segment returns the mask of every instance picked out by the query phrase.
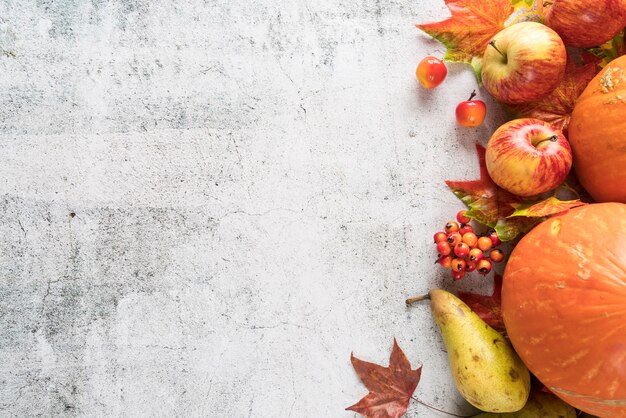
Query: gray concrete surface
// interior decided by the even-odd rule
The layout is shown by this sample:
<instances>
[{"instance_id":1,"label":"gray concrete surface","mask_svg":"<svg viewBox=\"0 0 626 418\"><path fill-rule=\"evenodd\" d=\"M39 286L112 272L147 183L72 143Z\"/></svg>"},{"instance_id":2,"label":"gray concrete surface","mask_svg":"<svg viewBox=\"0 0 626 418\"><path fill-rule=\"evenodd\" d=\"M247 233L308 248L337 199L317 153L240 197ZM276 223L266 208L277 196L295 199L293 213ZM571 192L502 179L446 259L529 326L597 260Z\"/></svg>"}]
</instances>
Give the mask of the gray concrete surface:
<instances>
[{"instance_id":1,"label":"gray concrete surface","mask_svg":"<svg viewBox=\"0 0 626 418\"><path fill-rule=\"evenodd\" d=\"M419 91L414 76L415 64L428 53L443 56L443 47L418 33L413 24L447 17L443 0L350 0L152 1L6 0L0 3L0 416L179 417L357 417L343 409L367 393L349 365L350 351L366 360L386 364L394 335L414 365L424 364L423 378L415 396L437 407L464 414L472 410L458 397L449 377L444 349L426 305L406 310L404 297L450 283L446 274L433 266L432 234L461 207L446 189L443 179L474 177L477 167L472 150L502 118L490 101L487 125L472 131L455 127L454 108L476 85L469 67L452 64L447 82L434 92ZM444 417L412 402L408 417ZM461 286L488 291L490 283L474 277Z\"/></svg>"}]
</instances>

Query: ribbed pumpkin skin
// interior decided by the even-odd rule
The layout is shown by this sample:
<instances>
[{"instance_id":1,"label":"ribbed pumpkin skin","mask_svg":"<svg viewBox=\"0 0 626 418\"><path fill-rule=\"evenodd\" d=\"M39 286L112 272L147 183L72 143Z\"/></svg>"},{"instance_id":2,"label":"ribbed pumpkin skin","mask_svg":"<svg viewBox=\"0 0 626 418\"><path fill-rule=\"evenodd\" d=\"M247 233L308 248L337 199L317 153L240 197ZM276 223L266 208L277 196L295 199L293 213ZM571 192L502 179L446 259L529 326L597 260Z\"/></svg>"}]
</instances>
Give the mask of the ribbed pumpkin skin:
<instances>
[{"instance_id":1,"label":"ribbed pumpkin skin","mask_svg":"<svg viewBox=\"0 0 626 418\"><path fill-rule=\"evenodd\" d=\"M514 347L528 368L551 390L569 404L584 411L601 417L626 418L626 205L619 203L600 203L575 208L565 214L548 219L530 231L514 249L505 269L502 293L502 310L507 332Z\"/></svg>"},{"instance_id":2,"label":"ribbed pumpkin skin","mask_svg":"<svg viewBox=\"0 0 626 418\"><path fill-rule=\"evenodd\" d=\"M581 183L596 201L601 202L613 201L626 203L626 132L626 56L621 56L610 63L590 82L578 100L571 117L568 136L574 159L573 166Z\"/></svg>"}]
</instances>

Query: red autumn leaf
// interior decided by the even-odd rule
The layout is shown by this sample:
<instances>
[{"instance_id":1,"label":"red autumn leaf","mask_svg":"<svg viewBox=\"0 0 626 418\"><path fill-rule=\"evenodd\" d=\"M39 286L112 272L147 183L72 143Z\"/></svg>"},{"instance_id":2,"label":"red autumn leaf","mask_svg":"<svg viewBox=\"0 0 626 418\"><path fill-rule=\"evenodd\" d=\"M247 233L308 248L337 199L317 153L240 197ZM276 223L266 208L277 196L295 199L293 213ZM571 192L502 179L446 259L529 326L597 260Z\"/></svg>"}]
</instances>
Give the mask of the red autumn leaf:
<instances>
[{"instance_id":1,"label":"red autumn leaf","mask_svg":"<svg viewBox=\"0 0 626 418\"><path fill-rule=\"evenodd\" d=\"M601 67L606 66L611 61L618 57L626 54L625 31L620 31L615 37L598 47L584 49L582 52L583 59L589 61L596 63Z\"/></svg>"},{"instance_id":2,"label":"red autumn leaf","mask_svg":"<svg viewBox=\"0 0 626 418\"><path fill-rule=\"evenodd\" d=\"M504 28L505 21L510 17L514 9L511 0L444 0L451 14L450 18L440 22L415 25L420 29L445 45L447 49L444 59L450 61L470 62L474 56L481 58L488 44L497 33Z\"/></svg>"},{"instance_id":3,"label":"red autumn leaf","mask_svg":"<svg viewBox=\"0 0 626 418\"><path fill-rule=\"evenodd\" d=\"M446 181L447 185L460 200L465 203L468 208L465 214L469 217L484 225L495 229L501 241L510 241L522 233L527 232L547 216L553 215L583 204L579 199L563 201L554 196L540 200L528 201L501 188L493 182L488 173L485 160L485 148L476 143L476 151L478 156L480 169L480 179L467 181Z\"/></svg>"},{"instance_id":4,"label":"red autumn leaf","mask_svg":"<svg viewBox=\"0 0 626 418\"><path fill-rule=\"evenodd\" d=\"M563 80L552 93L537 101L525 104L515 105L511 105L510 108L517 117L526 117L537 118L549 122L559 129L566 132L567 127L576 101L587 85L596 74L597 65L594 63L588 63L579 67L575 65L572 59L568 59L565 75Z\"/></svg>"},{"instance_id":5,"label":"red autumn leaf","mask_svg":"<svg viewBox=\"0 0 626 418\"><path fill-rule=\"evenodd\" d=\"M409 362L394 338L394 346L390 357L389 364L386 368L376 364L363 361L351 355L351 362L358 376L370 392L357 403L345 409L357 412L369 418L400 418L406 413L410 399L420 380L422 367L412 370Z\"/></svg>"},{"instance_id":6,"label":"red autumn leaf","mask_svg":"<svg viewBox=\"0 0 626 418\"><path fill-rule=\"evenodd\" d=\"M494 274L494 287L492 295L489 296L477 294L470 292L459 292L458 297L464 302L484 321L494 329L502 333L506 332L503 320L501 308L501 299L502 277L498 274Z\"/></svg>"},{"instance_id":7,"label":"red autumn leaf","mask_svg":"<svg viewBox=\"0 0 626 418\"><path fill-rule=\"evenodd\" d=\"M476 151L479 159L480 173L480 179L468 181L446 181L447 185L459 199L467 205L466 215L480 223L495 229L502 241L508 241L515 238L518 234L529 231L539 220L525 217L508 218L515 210L513 205L522 203L522 199L497 186L490 177L487 171L485 160L485 148L476 143Z\"/></svg>"}]
</instances>

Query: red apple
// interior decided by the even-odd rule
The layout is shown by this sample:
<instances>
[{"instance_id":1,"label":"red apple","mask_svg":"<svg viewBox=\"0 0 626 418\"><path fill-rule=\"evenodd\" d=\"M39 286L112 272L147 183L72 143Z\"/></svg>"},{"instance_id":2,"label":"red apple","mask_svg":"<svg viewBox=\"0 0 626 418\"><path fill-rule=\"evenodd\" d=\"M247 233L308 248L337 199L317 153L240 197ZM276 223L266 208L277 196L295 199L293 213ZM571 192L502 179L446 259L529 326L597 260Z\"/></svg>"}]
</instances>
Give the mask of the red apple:
<instances>
[{"instance_id":1,"label":"red apple","mask_svg":"<svg viewBox=\"0 0 626 418\"><path fill-rule=\"evenodd\" d=\"M432 56L428 56L421 60L416 69L416 76L420 84L427 89L432 89L440 85L445 80L447 73L447 69L444 62L437 58Z\"/></svg>"},{"instance_id":2,"label":"red apple","mask_svg":"<svg viewBox=\"0 0 626 418\"><path fill-rule=\"evenodd\" d=\"M568 142L561 132L548 123L538 119L524 118L507 122L496 130L487 144L485 157L488 173L496 184L513 194L525 197L534 196L554 189L564 181L572 165L572 153Z\"/></svg>"},{"instance_id":3,"label":"red apple","mask_svg":"<svg viewBox=\"0 0 626 418\"><path fill-rule=\"evenodd\" d=\"M467 127L476 127L482 124L486 115L486 106L484 102L480 100L472 100L476 95L475 91L473 91L468 100L462 102L457 105L455 113L457 122L462 126Z\"/></svg>"},{"instance_id":4,"label":"red apple","mask_svg":"<svg viewBox=\"0 0 626 418\"><path fill-rule=\"evenodd\" d=\"M521 22L510 26L502 30L494 37L485 51L483 58L482 79L484 86L496 99L502 102L512 104L532 102L541 98L553 91L560 83L564 75L566 63L566 51L563 42L555 31L542 24L535 22Z\"/></svg>"},{"instance_id":5,"label":"red apple","mask_svg":"<svg viewBox=\"0 0 626 418\"><path fill-rule=\"evenodd\" d=\"M626 0L553 0L552 5L547 6L545 14L545 24L556 31L561 37L565 45L576 47L589 47L598 46L613 38L619 32L623 29L626 23Z\"/></svg>"}]
</instances>

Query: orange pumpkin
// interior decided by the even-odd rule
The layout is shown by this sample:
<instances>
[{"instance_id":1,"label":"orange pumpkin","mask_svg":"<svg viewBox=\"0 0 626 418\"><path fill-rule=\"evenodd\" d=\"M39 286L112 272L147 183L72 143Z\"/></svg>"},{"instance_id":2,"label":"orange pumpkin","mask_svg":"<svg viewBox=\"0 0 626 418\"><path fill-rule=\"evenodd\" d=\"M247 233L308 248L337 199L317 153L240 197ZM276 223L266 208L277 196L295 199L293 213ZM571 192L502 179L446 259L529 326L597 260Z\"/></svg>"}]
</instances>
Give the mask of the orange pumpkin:
<instances>
[{"instance_id":1,"label":"orange pumpkin","mask_svg":"<svg viewBox=\"0 0 626 418\"><path fill-rule=\"evenodd\" d=\"M608 64L588 85L577 101L571 117L568 137L573 154L573 165L580 182L597 202L615 201L626 203L626 135L626 56L621 56Z\"/></svg>"},{"instance_id":2,"label":"orange pumpkin","mask_svg":"<svg viewBox=\"0 0 626 418\"><path fill-rule=\"evenodd\" d=\"M599 203L578 207L564 214L547 219L529 232L513 250L505 269L502 292L502 310L507 332L514 347L526 365L551 391L576 408L601 417L626 418L626 205L619 203Z\"/></svg>"}]
</instances>

